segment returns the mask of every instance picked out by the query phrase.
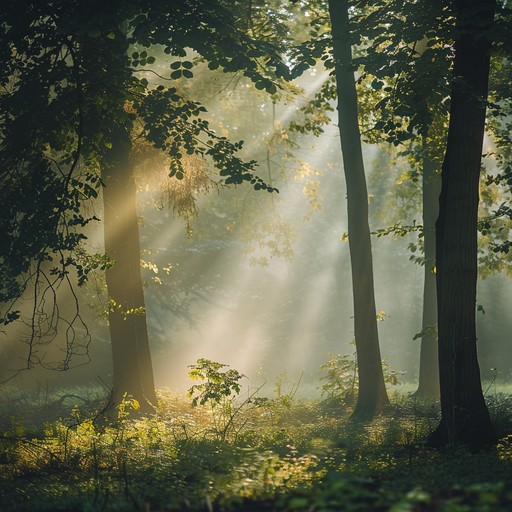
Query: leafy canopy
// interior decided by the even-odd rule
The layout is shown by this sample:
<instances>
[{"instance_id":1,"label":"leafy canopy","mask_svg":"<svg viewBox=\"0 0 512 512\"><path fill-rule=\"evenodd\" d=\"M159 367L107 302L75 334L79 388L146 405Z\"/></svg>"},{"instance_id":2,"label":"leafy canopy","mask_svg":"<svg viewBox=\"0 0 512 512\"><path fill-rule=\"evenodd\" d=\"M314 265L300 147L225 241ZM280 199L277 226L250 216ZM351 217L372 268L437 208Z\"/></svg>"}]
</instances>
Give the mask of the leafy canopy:
<instances>
[{"instance_id":1,"label":"leafy canopy","mask_svg":"<svg viewBox=\"0 0 512 512\"><path fill-rule=\"evenodd\" d=\"M277 90L277 77L287 74L276 45L253 39L227 7L218 0L143 1L139 0L100 2L20 0L4 2L0 17L0 173L1 190L0 302L5 302L0 322L6 324L21 317L15 302L28 288L32 289L32 318L27 318L32 339L57 332L58 309L54 308L49 320L44 306L56 302L56 289L65 283L75 299L72 274L77 273L81 285L93 267L105 269L110 263L97 256L84 255L85 229L90 222L100 220L86 206L97 198L103 182L121 152L130 153L133 138L144 139L170 157L170 179L184 178L181 156L193 154L210 161L224 183L238 184L248 181L256 188L274 191L254 174L256 162L245 162L238 154L243 142L220 137L209 127L204 107L179 92L179 81L193 78L195 64L205 59L211 67L244 74L260 89L273 93ZM147 79L157 75L168 85L158 85ZM80 317L78 307L71 323Z\"/></svg>"}]
</instances>

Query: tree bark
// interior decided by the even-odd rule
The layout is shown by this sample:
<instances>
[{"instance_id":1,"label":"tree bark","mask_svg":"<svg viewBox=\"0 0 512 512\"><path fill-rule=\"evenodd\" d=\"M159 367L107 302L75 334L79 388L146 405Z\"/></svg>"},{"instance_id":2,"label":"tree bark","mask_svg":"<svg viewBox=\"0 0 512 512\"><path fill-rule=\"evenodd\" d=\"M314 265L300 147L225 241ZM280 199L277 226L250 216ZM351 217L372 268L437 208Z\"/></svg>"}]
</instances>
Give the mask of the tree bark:
<instances>
[{"instance_id":1,"label":"tree bark","mask_svg":"<svg viewBox=\"0 0 512 512\"><path fill-rule=\"evenodd\" d=\"M435 173L434 163L426 155L423 160L422 185L423 225L424 254L425 258L422 321L422 331L437 326L437 299L435 265L435 224L438 214L440 183L439 177ZM419 397L432 400L438 400L440 395L438 355L438 343L436 335L431 332L426 332L421 339L418 389L415 394ZM424 150L426 143L424 138Z\"/></svg>"},{"instance_id":2,"label":"tree bark","mask_svg":"<svg viewBox=\"0 0 512 512\"><path fill-rule=\"evenodd\" d=\"M368 220L368 197L362 152L358 115L357 96L352 61L352 53L349 26L348 0L329 0L329 9L331 21L336 80L337 82L339 126L344 169L347 189L348 233L353 285L354 324L359 380L358 399L352 415L355 418L370 418L383 409L389 402L384 381L378 335L374 289L373 270L370 231Z\"/></svg>"},{"instance_id":3,"label":"tree bark","mask_svg":"<svg viewBox=\"0 0 512 512\"><path fill-rule=\"evenodd\" d=\"M136 399L140 405L140 412L145 413L153 412L156 398L147 330L144 295L140 269L140 251L138 221L136 207L136 188L131 165L129 161L130 143L121 139L116 142L111 150L111 156L102 177L105 186L103 190L105 253L116 262L106 273L108 295L112 303L109 319L113 364L113 403L118 406L126 394Z\"/></svg>"},{"instance_id":4,"label":"tree bark","mask_svg":"<svg viewBox=\"0 0 512 512\"><path fill-rule=\"evenodd\" d=\"M479 181L484 130L490 58L489 53L490 45L485 32L493 23L495 0L456 0L457 16L457 31L447 147L442 170L442 184L439 215L436 225L436 249L441 406L442 417L439 425L430 438L430 443L437 446L464 445L479 448L494 442L495 436L482 391L477 353L475 312L477 279L477 218L479 198Z\"/></svg>"}]
</instances>

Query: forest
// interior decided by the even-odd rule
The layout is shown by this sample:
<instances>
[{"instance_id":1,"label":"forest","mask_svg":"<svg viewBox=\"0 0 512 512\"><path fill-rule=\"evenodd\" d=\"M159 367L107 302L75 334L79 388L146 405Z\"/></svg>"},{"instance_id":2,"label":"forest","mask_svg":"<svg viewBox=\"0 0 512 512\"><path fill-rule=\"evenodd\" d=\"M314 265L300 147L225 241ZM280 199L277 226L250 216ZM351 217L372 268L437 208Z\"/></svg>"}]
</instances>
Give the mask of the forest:
<instances>
[{"instance_id":1,"label":"forest","mask_svg":"<svg viewBox=\"0 0 512 512\"><path fill-rule=\"evenodd\" d=\"M512 368L510 300L512 289L512 5L503 0L3 0L0 25L0 510L8 512L180 511L369 512L504 512L512 510Z\"/></svg>"}]
</instances>

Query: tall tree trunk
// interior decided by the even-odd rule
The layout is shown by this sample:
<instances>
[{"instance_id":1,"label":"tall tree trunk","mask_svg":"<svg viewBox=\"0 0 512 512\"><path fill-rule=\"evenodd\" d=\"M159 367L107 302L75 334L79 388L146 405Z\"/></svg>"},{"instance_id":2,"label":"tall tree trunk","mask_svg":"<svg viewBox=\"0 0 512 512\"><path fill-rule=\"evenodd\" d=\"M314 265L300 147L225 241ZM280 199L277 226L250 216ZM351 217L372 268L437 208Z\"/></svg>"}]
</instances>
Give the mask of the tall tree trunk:
<instances>
[{"instance_id":1,"label":"tall tree trunk","mask_svg":"<svg viewBox=\"0 0 512 512\"><path fill-rule=\"evenodd\" d=\"M105 186L103 190L105 253L116 262L106 273L108 294L113 306L109 314L109 319L113 364L113 399L115 406L121 402L125 393L139 401L141 413L154 412L152 404L156 404L156 398L148 339L144 296L140 270L140 256L139 233L136 206L136 189L132 167L129 161L130 142L121 138L113 144L103 177Z\"/></svg>"},{"instance_id":2,"label":"tall tree trunk","mask_svg":"<svg viewBox=\"0 0 512 512\"><path fill-rule=\"evenodd\" d=\"M475 316L477 275L477 219L479 196L479 181L484 130L490 58L489 53L490 44L484 31L493 24L495 0L456 0L458 36L455 45L454 76L452 90L447 148L443 165L439 215L436 225L436 245L440 381L442 418L436 431L431 435L430 442L435 445L460 444L477 448L493 442L495 438L489 414L483 397L477 353Z\"/></svg>"},{"instance_id":3,"label":"tall tree trunk","mask_svg":"<svg viewBox=\"0 0 512 512\"><path fill-rule=\"evenodd\" d=\"M353 414L354 418L370 418L389 404L383 376L378 334L375 301L370 231L368 221L368 195L362 154L361 139L358 121L357 97L352 62L352 57L347 0L329 0L329 9L332 28L333 50L338 97L339 126L344 169L347 188L348 220L348 231L353 287L355 338L358 366L359 386L357 402Z\"/></svg>"},{"instance_id":4,"label":"tall tree trunk","mask_svg":"<svg viewBox=\"0 0 512 512\"><path fill-rule=\"evenodd\" d=\"M435 266L435 224L438 214L440 183L439 177L435 173L434 163L426 154L423 159L422 186L423 226L424 254L425 258L424 273L422 328L423 335L421 341L418 389L416 395L422 398L438 400L440 395L438 355L438 348L437 335L429 330L437 325L437 300ZM426 149L426 136L423 140L424 152Z\"/></svg>"}]
</instances>

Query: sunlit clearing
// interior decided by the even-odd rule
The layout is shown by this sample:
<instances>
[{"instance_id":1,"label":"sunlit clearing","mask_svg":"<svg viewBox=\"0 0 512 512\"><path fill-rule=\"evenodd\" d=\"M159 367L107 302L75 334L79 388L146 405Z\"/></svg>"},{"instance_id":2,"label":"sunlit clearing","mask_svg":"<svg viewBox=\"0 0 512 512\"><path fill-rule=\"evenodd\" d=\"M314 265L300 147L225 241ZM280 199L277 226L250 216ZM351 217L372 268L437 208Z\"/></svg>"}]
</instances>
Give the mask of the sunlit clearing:
<instances>
[{"instance_id":1,"label":"sunlit clearing","mask_svg":"<svg viewBox=\"0 0 512 512\"><path fill-rule=\"evenodd\" d=\"M169 343L155 360L157 383L184 391L191 385L186 368L200 358L207 358L228 364L256 381L267 380L271 392L273 379L284 371L295 381L300 379L304 369L313 374L328 357L329 352L351 352L352 309L350 291L350 271L347 258L342 269L335 269L340 262L340 251L346 254L347 246L340 242L340 233L344 231L345 204L336 199L334 209L319 210L305 223L309 199L302 191L303 184L290 180L273 199L275 207L285 222L293 222L300 233L291 261L265 256L260 248L248 256L239 241L226 244L208 256L206 242L192 238L184 247L183 240L174 239L175 246L168 247L173 252L181 245L182 253L172 253L183 261L176 272L194 276L197 291L189 293L191 324L170 314L158 319ZM340 167L326 166L327 155L339 153L339 139L328 130L323 147L305 152L305 160L323 171L319 177L320 194L327 193L329 202L331 189L343 193L343 181ZM168 243L165 233L176 233L176 225L159 222L163 229L152 239L147 239L147 245L162 248ZM341 296L337 296L336 271L347 281ZM201 215L210 213L209 202L199 206ZM202 283L212 281L216 284L210 289L200 290ZM266 260L267 266L251 265L250 260ZM252 192L256 198L268 199L264 192ZM311 244L312 237L321 237L321 245ZM318 262L311 267L308 257Z\"/></svg>"}]
</instances>

